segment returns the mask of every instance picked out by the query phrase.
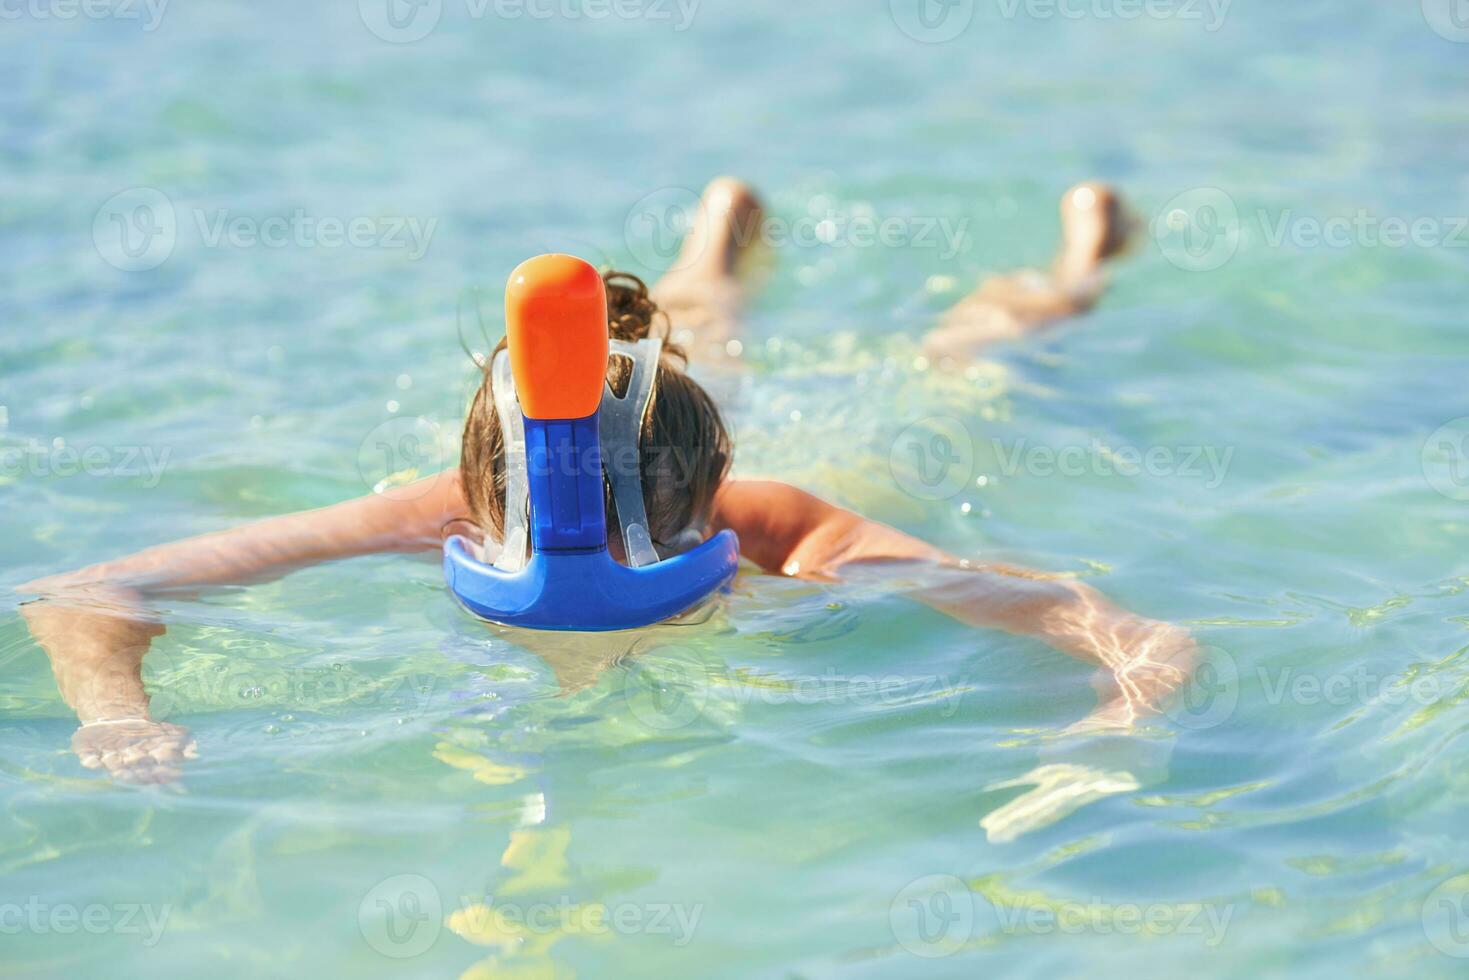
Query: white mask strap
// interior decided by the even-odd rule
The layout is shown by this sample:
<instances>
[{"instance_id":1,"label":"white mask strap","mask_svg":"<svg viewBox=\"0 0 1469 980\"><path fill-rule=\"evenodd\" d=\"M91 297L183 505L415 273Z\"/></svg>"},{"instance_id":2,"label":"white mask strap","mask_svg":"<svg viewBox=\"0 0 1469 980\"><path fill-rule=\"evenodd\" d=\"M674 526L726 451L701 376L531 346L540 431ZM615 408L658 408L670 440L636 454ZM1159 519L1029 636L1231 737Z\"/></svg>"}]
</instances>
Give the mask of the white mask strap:
<instances>
[{"instance_id":1,"label":"white mask strap","mask_svg":"<svg viewBox=\"0 0 1469 980\"><path fill-rule=\"evenodd\" d=\"M643 567L661 560L652 542L643 497L640 449L640 439L661 357L662 338L646 338L633 343L609 340L610 355L628 357L633 367L624 396L618 397L608 383L604 388L599 415L599 432L603 448L604 470L612 491L628 566ZM524 421L514 382L508 349L499 351L492 365L492 385L504 443L506 482L503 543L494 567L510 573L524 569L529 557L529 490Z\"/></svg>"},{"instance_id":2,"label":"white mask strap","mask_svg":"<svg viewBox=\"0 0 1469 980\"><path fill-rule=\"evenodd\" d=\"M641 468L640 439L660 361L662 338L646 338L633 343L610 340L611 357L623 356L631 360L632 370L624 395L619 398L608 384L604 389L600 412L600 434L603 447L605 470L611 487L622 535L627 564L632 567L651 565L660 560L652 541L644 504Z\"/></svg>"},{"instance_id":3,"label":"white mask strap","mask_svg":"<svg viewBox=\"0 0 1469 980\"><path fill-rule=\"evenodd\" d=\"M492 381L496 410L499 417L504 447L504 463L507 474L505 501L503 543L494 567L507 572L515 572L524 568L528 559L528 531L529 489L524 420L515 388L509 353L508 348L496 354L492 367Z\"/></svg>"}]
</instances>

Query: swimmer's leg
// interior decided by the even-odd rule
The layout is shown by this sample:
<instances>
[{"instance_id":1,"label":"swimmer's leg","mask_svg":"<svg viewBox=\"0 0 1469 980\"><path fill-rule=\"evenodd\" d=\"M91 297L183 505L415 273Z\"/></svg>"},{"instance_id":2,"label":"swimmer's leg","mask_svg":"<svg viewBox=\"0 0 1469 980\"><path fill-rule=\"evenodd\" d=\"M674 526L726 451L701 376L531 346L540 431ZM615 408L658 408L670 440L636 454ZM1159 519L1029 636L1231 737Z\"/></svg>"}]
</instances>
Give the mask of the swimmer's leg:
<instances>
[{"instance_id":1,"label":"swimmer's leg","mask_svg":"<svg viewBox=\"0 0 1469 980\"><path fill-rule=\"evenodd\" d=\"M1026 333L1028 324L1004 306L992 302L981 295L986 286L982 286L945 313L937 327L927 333L921 341L922 353L934 367L949 370L962 369L981 357L985 350L995 344L1020 338Z\"/></svg>"},{"instance_id":2,"label":"swimmer's leg","mask_svg":"<svg viewBox=\"0 0 1469 980\"><path fill-rule=\"evenodd\" d=\"M745 259L759 242L764 209L750 186L732 177L719 177L709 183L703 194L691 228L671 269L652 288L653 298L672 320L672 339L687 348L692 358L711 360L728 356L739 331L739 318L749 291L741 274Z\"/></svg>"},{"instance_id":3,"label":"swimmer's leg","mask_svg":"<svg viewBox=\"0 0 1469 980\"><path fill-rule=\"evenodd\" d=\"M1125 249L1133 226L1114 188L1093 180L1076 185L1063 194L1060 204L1062 239L1057 256L1047 271L1031 270L988 278L946 313L939 326L923 339L924 352L936 367L963 367L994 343L1013 340L1090 309L1100 298L1106 286L1102 265Z\"/></svg>"}]
</instances>

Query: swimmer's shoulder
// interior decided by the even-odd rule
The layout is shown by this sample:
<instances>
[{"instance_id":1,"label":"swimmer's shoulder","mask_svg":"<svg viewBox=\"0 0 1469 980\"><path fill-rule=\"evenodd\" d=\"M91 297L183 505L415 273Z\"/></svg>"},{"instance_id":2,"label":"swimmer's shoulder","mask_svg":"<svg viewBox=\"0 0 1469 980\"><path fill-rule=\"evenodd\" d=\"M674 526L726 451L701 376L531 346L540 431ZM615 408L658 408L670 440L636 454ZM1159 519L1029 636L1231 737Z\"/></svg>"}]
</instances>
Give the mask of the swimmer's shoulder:
<instances>
[{"instance_id":1,"label":"swimmer's shoulder","mask_svg":"<svg viewBox=\"0 0 1469 980\"><path fill-rule=\"evenodd\" d=\"M716 496L715 530L732 529L740 536L742 554L769 572L805 578L833 578L843 565L864 561L944 561L942 552L895 529L828 502L800 488L777 480L729 480Z\"/></svg>"}]
</instances>

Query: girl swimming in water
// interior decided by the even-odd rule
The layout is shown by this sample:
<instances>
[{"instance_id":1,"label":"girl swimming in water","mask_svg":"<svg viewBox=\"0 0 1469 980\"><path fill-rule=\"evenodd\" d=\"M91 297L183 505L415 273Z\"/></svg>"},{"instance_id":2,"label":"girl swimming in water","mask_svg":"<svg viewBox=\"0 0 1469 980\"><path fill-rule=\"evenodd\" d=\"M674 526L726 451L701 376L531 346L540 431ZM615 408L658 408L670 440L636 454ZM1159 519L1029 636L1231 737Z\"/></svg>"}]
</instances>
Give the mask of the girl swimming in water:
<instances>
[{"instance_id":1,"label":"girl swimming in water","mask_svg":"<svg viewBox=\"0 0 1469 980\"><path fill-rule=\"evenodd\" d=\"M1104 695L1097 709L1073 729L1123 729L1157 711L1192 670L1196 647L1184 629L1125 612L1083 583L1019 568L959 559L931 545L781 482L731 477L733 446L717 405L686 369L690 360L717 357L735 336L746 291L739 272L744 245L761 219L761 205L746 185L725 177L710 184L674 269L650 290L635 275L604 273L609 336L623 342L663 336L638 458L649 534L659 555L679 554L726 528L738 534L741 558L767 574L834 582L859 566L924 566L923 584L909 596L970 626L1030 636L1104 671ZM436 550L449 532L467 535L493 562L506 529L506 435L496 410L491 356L481 364L482 377L465 421L459 467L386 492L164 545L19 587L32 599L21 608L34 637L50 656L59 689L81 722L72 744L83 765L132 782L170 782L197 748L184 728L152 718L141 675L142 656L165 627L148 608L150 597L271 579L308 565L369 554ZM1089 306L1101 294L1100 265L1122 247L1117 197L1100 184L1075 187L1063 201L1064 244L1052 273L991 281L961 304L925 345L948 365L970 357L985 343L1014 336ZM607 382L614 388L628 383L627 369L614 357ZM626 558L615 535L609 545L618 560ZM617 525L608 494L609 525Z\"/></svg>"}]
</instances>

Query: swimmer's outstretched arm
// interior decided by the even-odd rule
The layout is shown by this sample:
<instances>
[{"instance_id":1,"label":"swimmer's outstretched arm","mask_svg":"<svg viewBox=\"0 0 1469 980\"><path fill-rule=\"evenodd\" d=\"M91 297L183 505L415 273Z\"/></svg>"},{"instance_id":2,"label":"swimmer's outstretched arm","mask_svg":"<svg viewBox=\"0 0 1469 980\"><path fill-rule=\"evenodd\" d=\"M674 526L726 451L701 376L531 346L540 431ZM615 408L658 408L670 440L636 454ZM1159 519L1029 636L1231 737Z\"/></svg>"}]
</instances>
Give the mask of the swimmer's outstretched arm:
<instances>
[{"instance_id":1,"label":"swimmer's outstretched arm","mask_svg":"<svg viewBox=\"0 0 1469 980\"><path fill-rule=\"evenodd\" d=\"M164 626L149 608L150 597L217 586L270 580L307 565L374 553L423 551L439 548L444 526L467 515L457 470L450 470L388 495L374 495L159 546L126 557L27 583L16 590L33 598L20 608L34 637L50 657L61 693L83 724L72 742L83 763L135 781L165 781L176 777L178 761L193 750L184 729L152 720L140 672L143 657ZM719 494L714 525L737 530L745 557L769 571L801 577L836 578L844 567L861 562L926 562L943 574L914 597L968 624L1036 636L1076 658L1108 668L1118 690L1084 725L1123 726L1154 710L1191 672L1195 649L1185 630L1125 613L1083 584L1044 578L1021 570L987 565L967 568L943 551L779 482L731 481Z\"/></svg>"},{"instance_id":2,"label":"swimmer's outstretched arm","mask_svg":"<svg viewBox=\"0 0 1469 980\"><path fill-rule=\"evenodd\" d=\"M182 759L194 756L193 741L182 727L152 719L141 675L141 663L153 640L166 630L149 606L150 597L216 586L269 580L311 564L379 552L426 550L439 547L442 527L465 513L456 469L400 489L166 544L129 556L24 584L16 590L30 599L20 609L34 638L47 654L63 698L81 722L72 746L85 767L106 769L117 779L133 782L167 782L177 778Z\"/></svg>"},{"instance_id":3,"label":"swimmer's outstretched arm","mask_svg":"<svg viewBox=\"0 0 1469 980\"><path fill-rule=\"evenodd\" d=\"M304 566L372 553L426 550L440 547L442 526L466 513L456 468L384 494L373 494L322 508L285 515L150 548L130 556L24 584L17 591L45 597L80 597L102 588L123 588L145 596L177 590L269 580Z\"/></svg>"},{"instance_id":4,"label":"swimmer's outstretched arm","mask_svg":"<svg viewBox=\"0 0 1469 980\"><path fill-rule=\"evenodd\" d=\"M1196 663L1196 646L1186 629L1128 613L1083 583L1000 565L964 562L906 534L833 505L799 489L777 482L734 480L721 489L716 505L716 527L732 527L740 536L743 554L766 570L787 575L823 579L839 578L843 570L858 563L919 562L936 567L933 580L912 594L914 598L968 625L1033 636L1076 659L1105 668L1112 680L1099 708L1075 728L1125 728L1143 717L1160 712L1167 698L1187 681Z\"/></svg>"}]
</instances>

